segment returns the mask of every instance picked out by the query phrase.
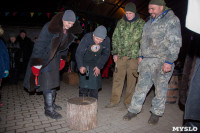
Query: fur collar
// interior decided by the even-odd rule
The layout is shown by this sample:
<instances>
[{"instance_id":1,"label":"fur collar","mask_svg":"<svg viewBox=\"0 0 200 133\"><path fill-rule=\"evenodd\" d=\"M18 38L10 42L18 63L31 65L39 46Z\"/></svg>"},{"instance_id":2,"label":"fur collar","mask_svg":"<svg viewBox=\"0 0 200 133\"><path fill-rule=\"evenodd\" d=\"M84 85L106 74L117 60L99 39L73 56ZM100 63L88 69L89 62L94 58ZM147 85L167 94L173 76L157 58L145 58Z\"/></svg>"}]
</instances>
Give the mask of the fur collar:
<instances>
[{"instance_id":1,"label":"fur collar","mask_svg":"<svg viewBox=\"0 0 200 133\"><path fill-rule=\"evenodd\" d=\"M63 29L62 16L63 18L64 12L60 12L54 16L51 20L49 24L48 29L49 32L54 34L58 33L62 33ZM78 34L82 33L82 29L78 21L76 20L74 24L68 31L68 33Z\"/></svg>"}]
</instances>

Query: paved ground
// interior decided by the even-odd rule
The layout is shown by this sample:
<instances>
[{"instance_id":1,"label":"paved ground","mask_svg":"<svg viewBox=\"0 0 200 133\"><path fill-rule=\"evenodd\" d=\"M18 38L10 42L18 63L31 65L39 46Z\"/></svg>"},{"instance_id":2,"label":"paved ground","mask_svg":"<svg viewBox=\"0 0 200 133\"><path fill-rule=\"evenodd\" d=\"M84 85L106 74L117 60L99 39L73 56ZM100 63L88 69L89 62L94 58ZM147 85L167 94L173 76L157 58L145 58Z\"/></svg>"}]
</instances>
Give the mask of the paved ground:
<instances>
[{"instance_id":1,"label":"paved ground","mask_svg":"<svg viewBox=\"0 0 200 133\"><path fill-rule=\"evenodd\" d=\"M22 82L17 85L4 85L2 89L2 98L3 106L0 107L0 116L2 119L0 122L0 133L38 133L42 132L55 133L59 133L63 132L68 133L80 133L80 131L69 129L66 125L66 104L68 99L78 96L78 85L70 86L63 82L61 82L61 86L57 96L56 103L62 106L63 110L58 112L62 114L63 118L59 120L55 120L48 118L44 115L44 111L43 107L44 105L43 100L43 96L38 94L30 95L23 89ZM172 126L182 126L183 118L183 112L179 108L177 104L166 104L166 110L164 116L160 118L160 120L158 124L154 126L149 125L147 122L150 116L149 110L151 105L151 100L154 95L153 91L150 92L145 102L141 113L135 118L130 121L125 121L121 118L127 113L127 110L121 101L120 105L118 107L110 108L103 108L109 101L111 93L112 78L107 79L103 79L103 85L102 89L99 93L98 110L98 123L97 127L83 133L147 133L168 133L172 132ZM123 94L122 99L123 101Z\"/></svg>"}]
</instances>

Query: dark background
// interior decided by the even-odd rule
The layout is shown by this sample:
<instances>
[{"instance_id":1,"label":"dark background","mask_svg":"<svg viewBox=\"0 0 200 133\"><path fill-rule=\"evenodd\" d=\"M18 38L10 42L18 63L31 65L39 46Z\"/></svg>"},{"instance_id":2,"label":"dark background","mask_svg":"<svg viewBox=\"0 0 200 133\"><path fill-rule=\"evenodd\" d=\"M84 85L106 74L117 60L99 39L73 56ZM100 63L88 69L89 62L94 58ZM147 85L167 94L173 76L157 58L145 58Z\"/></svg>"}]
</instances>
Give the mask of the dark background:
<instances>
[{"instance_id":1,"label":"dark background","mask_svg":"<svg viewBox=\"0 0 200 133\"><path fill-rule=\"evenodd\" d=\"M140 16L142 18L146 21L149 15L148 12L148 4L150 0L90 0L53 0L49 1L45 0L31 0L25 1L20 0L16 1L6 0L0 4L0 24L5 30L5 38L8 38L10 32L18 33L21 28L27 30L27 35L32 39L39 34L41 28L46 22L50 21L53 16L59 12L65 10L70 9L74 10L80 23L82 24L83 34L93 31L97 26L101 24L107 27L108 32L108 36L111 37L117 22L124 14L124 8L127 3L131 1L135 3L137 8L137 12ZM189 41L191 37L191 34L195 34L186 28L185 27L185 19L187 11L187 0L165 0L169 8L171 8L180 20L183 40L183 45L181 51L179 55L179 61L184 62L187 50L189 46Z\"/></svg>"},{"instance_id":2,"label":"dark background","mask_svg":"<svg viewBox=\"0 0 200 133\"><path fill-rule=\"evenodd\" d=\"M20 0L16 1L6 0L0 4L0 24L3 25L19 26L23 25L32 26L41 26L52 18L57 12L62 11L67 9L71 9L75 11L77 16L79 16L79 19L84 18L88 21L94 22L106 25L112 25L114 21L120 19L124 14L124 7L127 3L131 1L135 3L137 8L137 11L141 17L145 20L149 16L148 11L148 6L149 0L103 0L105 1L99 0L53 0L49 1L45 0L34 0L22 1ZM187 8L187 0L165 0L168 7L172 8L176 15L178 16L182 23L184 25ZM30 13L34 13L33 17ZM46 15L49 14L49 18L48 15Z\"/></svg>"}]
</instances>

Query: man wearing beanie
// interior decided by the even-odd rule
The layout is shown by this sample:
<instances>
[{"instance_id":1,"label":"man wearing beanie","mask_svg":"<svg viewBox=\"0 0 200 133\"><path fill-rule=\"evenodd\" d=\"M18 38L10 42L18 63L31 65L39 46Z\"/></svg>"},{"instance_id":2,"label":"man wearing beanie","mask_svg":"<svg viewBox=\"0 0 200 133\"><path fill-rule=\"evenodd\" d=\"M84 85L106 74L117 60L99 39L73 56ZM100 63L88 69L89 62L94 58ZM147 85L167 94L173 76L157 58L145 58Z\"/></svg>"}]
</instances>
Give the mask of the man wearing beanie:
<instances>
[{"instance_id":1,"label":"man wearing beanie","mask_svg":"<svg viewBox=\"0 0 200 133\"><path fill-rule=\"evenodd\" d=\"M138 68L139 76L134 95L133 95L131 103L128 109L128 113L124 116L124 120L129 120L137 115L141 111L143 103L145 99L147 94L153 85L155 86L155 96L152 100L151 115L148 121L148 123L153 125L158 123L160 117L163 115L165 107L166 96L168 88L168 82L172 75L174 67L174 62L177 58L181 45L182 39L181 35L180 22L171 9L167 8L164 0L151 0L148 7L149 8L150 18L144 26L139 54L139 66Z\"/></svg>"},{"instance_id":2,"label":"man wearing beanie","mask_svg":"<svg viewBox=\"0 0 200 133\"><path fill-rule=\"evenodd\" d=\"M110 40L108 36L107 35L107 31L105 27L101 25L96 28L94 32L88 33L83 37L77 49L76 54L76 59L78 68L80 72L79 79L79 96L82 97L93 97L97 99L98 99L98 89L102 88L101 78L101 74L100 71L104 66L110 55Z\"/></svg>"},{"instance_id":3,"label":"man wearing beanie","mask_svg":"<svg viewBox=\"0 0 200 133\"><path fill-rule=\"evenodd\" d=\"M51 20L51 21L46 23L43 27L39 35L38 39L34 45L33 51L29 62L24 81L24 87L30 92L43 92L44 99L44 103L45 115L53 119L59 119L63 116L54 110L61 110L62 108L55 104L56 92L56 88L60 86L60 78L59 71L65 66L65 62L67 59L67 52L69 45L73 42L75 38L75 34L79 34L83 31L80 25L76 20L75 13L71 10L66 10L65 12L61 12L55 15Z\"/></svg>"},{"instance_id":4,"label":"man wearing beanie","mask_svg":"<svg viewBox=\"0 0 200 133\"><path fill-rule=\"evenodd\" d=\"M124 82L126 78L126 91L123 103L127 109L131 101L134 91L137 78L137 73L138 65L137 61L138 57L138 53L140 45L140 42L142 34L142 30L145 22L139 16L136 12L136 7L134 3L130 2L126 4L125 9L125 14L123 18L118 21L117 25L113 34L112 41L112 51L113 59L115 63L115 71L113 77L112 93L111 96L110 103L105 106L107 108L118 106L122 93L124 86Z\"/></svg>"}]
</instances>

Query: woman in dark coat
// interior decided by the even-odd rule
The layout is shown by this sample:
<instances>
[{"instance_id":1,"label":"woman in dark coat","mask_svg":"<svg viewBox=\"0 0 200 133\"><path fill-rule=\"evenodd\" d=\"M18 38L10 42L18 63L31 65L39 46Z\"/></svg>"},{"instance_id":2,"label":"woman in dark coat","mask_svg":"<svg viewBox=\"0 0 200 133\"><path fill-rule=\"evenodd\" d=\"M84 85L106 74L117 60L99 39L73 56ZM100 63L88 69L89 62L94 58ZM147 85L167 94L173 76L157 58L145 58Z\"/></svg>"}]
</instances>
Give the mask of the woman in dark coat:
<instances>
[{"instance_id":1,"label":"woman in dark coat","mask_svg":"<svg viewBox=\"0 0 200 133\"><path fill-rule=\"evenodd\" d=\"M54 119L58 119L62 117L60 114L54 110L58 110L63 109L59 106L55 105L54 101L55 99L56 94L56 90L55 88L59 87L60 83L59 69L63 69L59 66L64 66L67 55L67 51L69 46L74 40L76 36L73 34L81 33L82 31L80 24L76 21L76 17L73 11L71 10L67 10L63 13L59 13L53 17L51 21L46 24L45 24L40 33L38 39L34 45L34 47L29 63L25 77L24 82L24 86L31 92L36 90L38 92L42 91L43 93L45 105L45 115L50 117ZM37 71L39 70L38 82L38 86L33 73L37 75L38 75ZM32 74L31 70L31 68L33 72Z\"/></svg>"},{"instance_id":2,"label":"woman in dark coat","mask_svg":"<svg viewBox=\"0 0 200 133\"><path fill-rule=\"evenodd\" d=\"M107 38L107 31L105 27L104 26L100 26L95 29L95 31L91 33L87 33L82 39L77 49L76 54L76 59L79 71L80 71L79 86L80 87L79 92L79 96L86 96L93 97L97 99L98 99L98 89L102 87L100 70L104 67L104 65L107 61L110 55L110 40L108 36ZM87 72L85 71L89 72L89 75L85 73Z\"/></svg>"}]
</instances>

